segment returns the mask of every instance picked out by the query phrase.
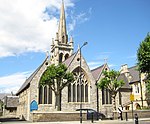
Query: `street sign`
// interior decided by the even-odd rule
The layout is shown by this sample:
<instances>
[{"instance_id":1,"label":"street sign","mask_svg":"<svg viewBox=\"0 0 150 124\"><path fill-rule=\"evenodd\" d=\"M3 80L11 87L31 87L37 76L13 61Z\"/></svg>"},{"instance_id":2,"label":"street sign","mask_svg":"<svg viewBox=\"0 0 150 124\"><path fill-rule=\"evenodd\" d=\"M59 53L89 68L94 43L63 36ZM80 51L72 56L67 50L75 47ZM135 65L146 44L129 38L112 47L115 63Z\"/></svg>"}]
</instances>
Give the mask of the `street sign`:
<instances>
[{"instance_id":1,"label":"street sign","mask_svg":"<svg viewBox=\"0 0 150 124\"><path fill-rule=\"evenodd\" d=\"M130 101L134 101L134 95L132 93L130 96Z\"/></svg>"}]
</instances>

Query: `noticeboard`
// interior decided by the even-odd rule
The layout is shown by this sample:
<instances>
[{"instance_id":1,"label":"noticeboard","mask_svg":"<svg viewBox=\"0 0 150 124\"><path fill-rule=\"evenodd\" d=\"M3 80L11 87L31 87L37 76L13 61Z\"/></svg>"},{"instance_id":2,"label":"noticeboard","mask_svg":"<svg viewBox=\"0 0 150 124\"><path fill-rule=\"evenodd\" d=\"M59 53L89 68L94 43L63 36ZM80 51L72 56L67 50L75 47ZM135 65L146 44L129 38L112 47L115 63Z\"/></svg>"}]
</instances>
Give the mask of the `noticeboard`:
<instances>
[{"instance_id":1,"label":"noticeboard","mask_svg":"<svg viewBox=\"0 0 150 124\"><path fill-rule=\"evenodd\" d=\"M130 96L130 101L134 101L134 95L132 93Z\"/></svg>"}]
</instances>

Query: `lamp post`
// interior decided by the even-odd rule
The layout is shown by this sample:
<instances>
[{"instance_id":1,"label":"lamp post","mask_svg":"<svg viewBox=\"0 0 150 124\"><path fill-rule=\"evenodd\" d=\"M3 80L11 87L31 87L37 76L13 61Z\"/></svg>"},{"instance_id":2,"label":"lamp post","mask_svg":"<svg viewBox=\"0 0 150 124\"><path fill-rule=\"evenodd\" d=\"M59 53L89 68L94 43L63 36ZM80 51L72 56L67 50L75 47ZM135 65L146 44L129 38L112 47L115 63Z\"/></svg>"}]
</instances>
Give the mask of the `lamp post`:
<instances>
[{"instance_id":1,"label":"lamp post","mask_svg":"<svg viewBox=\"0 0 150 124\"><path fill-rule=\"evenodd\" d=\"M82 123L82 88L81 75L81 68L82 67L81 63L82 65L81 60L82 62L81 57L81 50L83 46L87 45L88 42L84 42L84 43L80 48L80 75L79 73L80 77L80 123Z\"/></svg>"}]
</instances>

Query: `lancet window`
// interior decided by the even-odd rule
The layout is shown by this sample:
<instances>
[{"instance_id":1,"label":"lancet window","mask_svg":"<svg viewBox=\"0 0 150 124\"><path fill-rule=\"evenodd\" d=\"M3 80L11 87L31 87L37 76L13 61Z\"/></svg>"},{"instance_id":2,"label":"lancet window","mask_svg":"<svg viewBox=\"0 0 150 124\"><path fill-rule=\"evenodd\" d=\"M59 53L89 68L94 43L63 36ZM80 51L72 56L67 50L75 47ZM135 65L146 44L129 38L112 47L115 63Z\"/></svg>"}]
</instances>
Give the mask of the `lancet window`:
<instances>
[{"instance_id":1,"label":"lancet window","mask_svg":"<svg viewBox=\"0 0 150 124\"><path fill-rule=\"evenodd\" d=\"M89 86L90 86L86 75L84 71L79 67L77 68L73 71L73 72L75 80L72 84L69 84L68 89L68 102L81 102L82 99L82 102L88 102L89 100ZM81 76L81 83L80 80L80 74Z\"/></svg>"},{"instance_id":2,"label":"lancet window","mask_svg":"<svg viewBox=\"0 0 150 124\"><path fill-rule=\"evenodd\" d=\"M59 63L61 63L63 59L63 53L60 53L59 56Z\"/></svg>"},{"instance_id":3,"label":"lancet window","mask_svg":"<svg viewBox=\"0 0 150 124\"><path fill-rule=\"evenodd\" d=\"M65 61L69 56L68 52L65 56Z\"/></svg>"},{"instance_id":4,"label":"lancet window","mask_svg":"<svg viewBox=\"0 0 150 124\"><path fill-rule=\"evenodd\" d=\"M47 85L43 86L41 85L39 88L39 104L52 104L52 92L51 88Z\"/></svg>"},{"instance_id":5,"label":"lancet window","mask_svg":"<svg viewBox=\"0 0 150 124\"><path fill-rule=\"evenodd\" d=\"M110 91L107 89L102 89L102 104L112 104L112 100Z\"/></svg>"}]
</instances>

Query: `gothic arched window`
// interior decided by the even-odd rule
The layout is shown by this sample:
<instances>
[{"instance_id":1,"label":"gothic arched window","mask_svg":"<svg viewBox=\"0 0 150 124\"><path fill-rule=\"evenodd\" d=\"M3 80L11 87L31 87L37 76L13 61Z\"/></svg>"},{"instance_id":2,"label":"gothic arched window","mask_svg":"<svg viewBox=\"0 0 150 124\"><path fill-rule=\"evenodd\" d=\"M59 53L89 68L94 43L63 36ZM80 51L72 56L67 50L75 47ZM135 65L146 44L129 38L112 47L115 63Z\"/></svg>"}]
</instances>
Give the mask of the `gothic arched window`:
<instances>
[{"instance_id":1,"label":"gothic arched window","mask_svg":"<svg viewBox=\"0 0 150 124\"><path fill-rule=\"evenodd\" d=\"M68 52L65 56L65 61L69 56Z\"/></svg>"},{"instance_id":2,"label":"gothic arched window","mask_svg":"<svg viewBox=\"0 0 150 124\"><path fill-rule=\"evenodd\" d=\"M62 43L66 42L65 41L64 34L62 37Z\"/></svg>"},{"instance_id":3,"label":"gothic arched window","mask_svg":"<svg viewBox=\"0 0 150 124\"><path fill-rule=\"evenodd\" d=\"M39 88L39 104L52 104L52 91L48 85L42 86L42 84Z\"/></svg>"},{"instance_id":4,"label":"gothic arched window","mask_svg":"<svg viewBox=\"0 0 150 124\"><path fill-rule=\"evenodd\" d=\"M41 85L39 88L39 104L42 104L43 99L42 101L43 97L43 87Z\"/></svg>"},{"instance_id":5,"label":"gothic arched window","mask_svg":"<svg viewBox=\"0 0 150 124\"><path fill-rule=\"evenodd\" d=\"M73 92L73 102L77 101L76 100L76 84L73 84L73 91L71 91L71 94ZM71 101L70 100L70 102L71 102Z\"/></svg>"},{"instance_id":6,"label":"gothic arched window","mask_svg":"<svg viewBox=\"0 0 150 124\"><path fill-rule=\"evenodd\" d=\"M103 87L102 92L102 104L112 104L112 101L110 91L108 89L104 89Z\"/></svg>"},{"instance_id":7,"label":"gothic arched window","mask_svg":"<svg viewBox=\"0 0 150 124\"><path fill-rule=\"evenodd\" d=\"M52 104L52 90L49 85L48 97L48 104Z\"/></svg>"},{"instance_id":8,"label":"gothic arched window","mask_svg":"<svg viewBox=\"0 0 150 124\"><path fill-rule=\"evenodd\" d=\"M68 86L68 102L81 102L81 95L82 97L82 102L88 102L89 98L88 99L89 95L89 90L88 90L90 85L89 84L87 77L85 73L82 69L79 68L81 67L77 67L73 72L75 80L73 83ZM81 76L81 83L80 80L80 74Z\"/></svg>"},{"instance_id":9,"label":"gothic arched window","mask_svg":"<svg viewBox=\"0 0 150 124\"><path fill-rule=\"evenodd\" d=\"M63 53L60 53L59 56L59 63L61 63L63 58Z\"/></svg>"},{"instance_id":10,"label":"gothic arched window","mask_svg":"<svg viewBox=\"0 0 150 124\"><path fill-rule=\"evenodd\" d=\"M86 84L85 87L85 102L88 102L88 84Z\"/></svg>"},{"instance_id":11,"label":"gothic arched window","mask_svg":"<svg viewBox=\"0 0 150 124\"><path fill-rule=\"evenodd\" d=\"M68 87L68 102L71 102L71 84L69 84Z\"/></svg>"},{"instance_id":12,"label":"gothic arched window","mask_svg":"<svg viewBox=\"0 0 150 124\"><path fill-rule=\"evenodd\" d=\"M44 89L44 104L47 104L47 100L48 102L47 98L47 94L48 94L47 90L47 86L45 86Z\"/></svg>"},{"instance_id":13,"label":"gothic arched window","mask_svg":"<svg viewBox=\"0 0 150 124\"><path fill-rule=\"evenodd\" d=\"M77 102L80 102L80 85L78 83L77 88Z\"/></svg>"}]
</instances>

